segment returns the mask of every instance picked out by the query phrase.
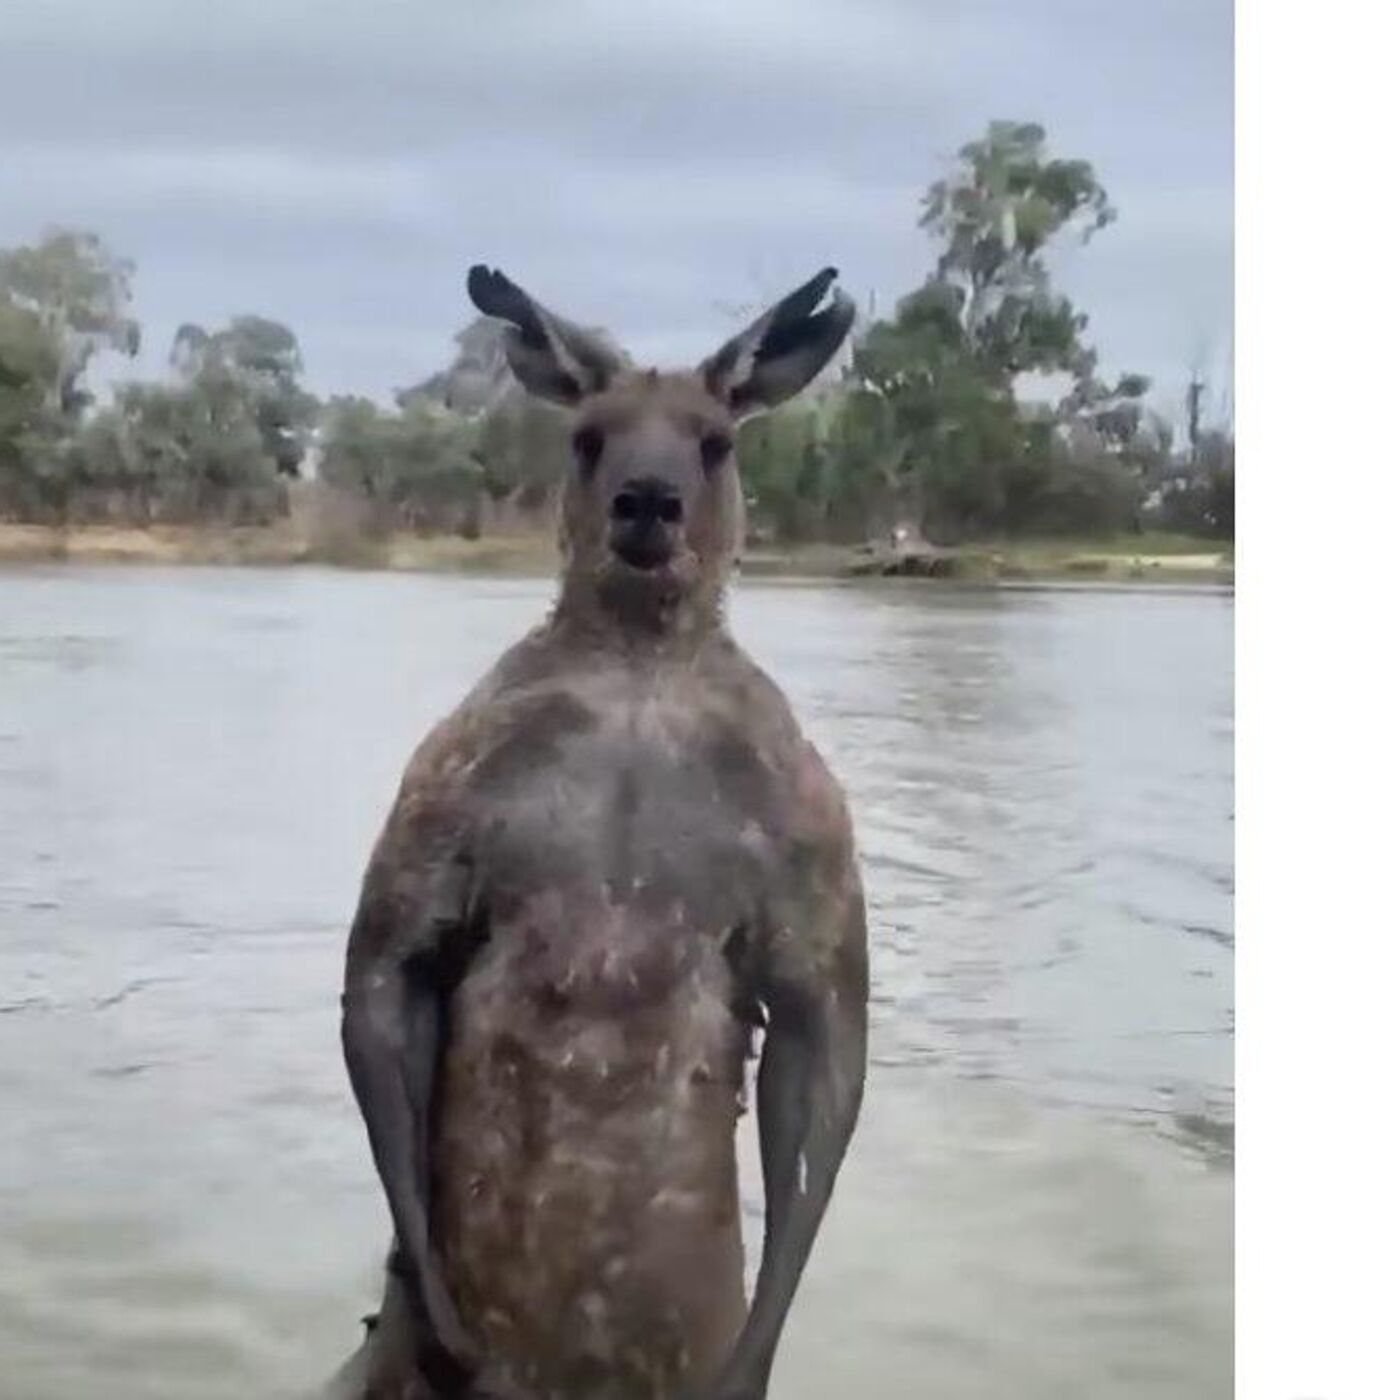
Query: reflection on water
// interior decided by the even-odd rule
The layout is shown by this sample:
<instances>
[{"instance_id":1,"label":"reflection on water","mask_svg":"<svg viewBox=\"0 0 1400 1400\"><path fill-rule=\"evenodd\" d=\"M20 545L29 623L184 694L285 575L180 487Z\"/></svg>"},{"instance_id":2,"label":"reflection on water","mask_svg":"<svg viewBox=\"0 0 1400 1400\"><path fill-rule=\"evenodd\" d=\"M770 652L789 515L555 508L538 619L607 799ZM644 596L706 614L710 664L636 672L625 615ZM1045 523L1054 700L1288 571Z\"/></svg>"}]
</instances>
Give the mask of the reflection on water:
<instances>
[{"instance_id":1,"label":"reflection on water","mask_svg":"<svg viewBox=\"0 0 1400 1400\"><path fill-rule=\"evenodd\" d=\"M783 685L849 791L863 848L873 936L873 1066L864 1120L780 1355L773 1396L845 1396L856 1385L879 1397L1224 1396L1231 1392L1232 1013L1232 603L1212 594L985 593L909 588L748 585L735 601L735 629ZM0 1080L8 1113L0 1164L0 1346L7 1394L26 1400L217 1400L296 1391L327 1374L356 1341L357 1317L373 1302L387 1224L338 1056L337 997L346 921L369 847L415 739L544 607L546 584L302 571L63 570L0 573ZM748 1226L757 1222L753 1143L744 1142Z\"/></svg>"}]
</instances>

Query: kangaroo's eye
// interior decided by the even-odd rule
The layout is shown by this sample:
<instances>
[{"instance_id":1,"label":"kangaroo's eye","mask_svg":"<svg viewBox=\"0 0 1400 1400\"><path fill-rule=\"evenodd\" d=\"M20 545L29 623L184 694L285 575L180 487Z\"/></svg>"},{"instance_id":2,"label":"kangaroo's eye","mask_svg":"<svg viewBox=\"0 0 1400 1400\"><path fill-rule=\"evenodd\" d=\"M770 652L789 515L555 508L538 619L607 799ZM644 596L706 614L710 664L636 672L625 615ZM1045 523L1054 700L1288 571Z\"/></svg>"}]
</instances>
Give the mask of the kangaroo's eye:
<instances>
[{"instance_id":1,"label":"kangaroo's eye","mask_svg":"<svg viewBox=\"0 0 1400 1400\"><path fill-rule=\"evenodd\" d=\"M590 473L596 468L604 446L604 435L600 429L592 425L583 425L575 433L573 439L573 448L580 465L585 473Z\"/></svg>"},{"instance_id":2,"label":"kangaroo's eye","mask_svg":"<svg viewBox=\"0 0 1400 1400\"><path fill-rule=\"evenodd\" d=\"M726 459L732 449L732 441L726 434L718 432L710 432L701 437L699 446L702 463L707 472L714 470Z\"/></svg>"}]
</instances>

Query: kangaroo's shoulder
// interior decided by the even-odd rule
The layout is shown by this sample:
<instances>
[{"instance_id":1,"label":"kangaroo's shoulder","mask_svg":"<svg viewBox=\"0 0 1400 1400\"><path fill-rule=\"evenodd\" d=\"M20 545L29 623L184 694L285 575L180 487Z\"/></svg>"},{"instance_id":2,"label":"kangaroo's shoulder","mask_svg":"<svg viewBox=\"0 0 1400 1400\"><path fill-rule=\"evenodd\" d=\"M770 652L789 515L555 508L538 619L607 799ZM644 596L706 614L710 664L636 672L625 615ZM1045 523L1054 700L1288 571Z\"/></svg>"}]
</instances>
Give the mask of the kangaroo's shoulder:
<instances>
[{"instance_id":1,"label":"kangaroo's shoulder","mask_svg":"<svg viewBox=\"0 0 1400 1400\"><path fill-rule=\"evenodd\" d=\"M453 825L459 815L469 773L507 738L545 741L550 737L593 721L592 711L559 680L560 660L545 628L540 626L509 648L454 709L437 721L417 745L405 767L381 842L381 854L392 854L397 848L419 846L437 830Z\"/></svg>"},{"instance_id":2,"label":"kangaroo's shoulder","mask_svg":"<svg viewBox=\"0 0 1400 1400\"><path fill-rule=\"evenodd\" d=\"M782 819L788 835L801 844L818 843L843 854L851 842L850 822L844 790L818 749L805 734L784 691L764 669L736 643L729 641L715 668L725 700L719 708L731 733L769 773L782 800Z\"/></svg>"},{"instance_id":3,"label":"kangaroo's shoulder","mask_svg":"<svg viewBox=\"0 0 1400 1400\"><path fill-rule=\"evenodd\" d=\"M725 635L708 650L698 671L716 721L729 726L744 734L755 748L772 757L785 757L804 741L800 727L786 695L774 679L736 641Z\"/></svg>"}]
</instances>

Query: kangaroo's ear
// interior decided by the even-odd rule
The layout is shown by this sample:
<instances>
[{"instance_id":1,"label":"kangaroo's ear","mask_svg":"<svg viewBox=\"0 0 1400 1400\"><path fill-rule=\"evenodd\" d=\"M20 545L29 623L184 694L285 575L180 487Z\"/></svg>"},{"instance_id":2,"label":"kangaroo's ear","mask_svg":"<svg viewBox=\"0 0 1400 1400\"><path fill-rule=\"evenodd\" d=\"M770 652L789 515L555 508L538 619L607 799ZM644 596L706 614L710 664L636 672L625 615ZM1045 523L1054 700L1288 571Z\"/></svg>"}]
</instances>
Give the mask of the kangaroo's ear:
<instances>
[{"instance_id":1,"label":"kangaroo's ear","mask_svg":"<svg viewBox=\"0 0 1400 1400\"><path fill-rule=\"evenodd\" d=\"M855 304L837 288L825 310L815 311L839 274L830 266L777 303L704 362L699 371L709 390L738 416L778 405L804 388L836 353L849 331L855 316Z\"/></svg>"},{"instance_id":2,"label":"kangaroo's ear","mask_svg":"<svg viewBox=\"0 0 1400 1400\"><path fill-rule=\"evenodd\" d=\"M511 323L505 338L505 354L517 379L528 392L556 403L571 405L588 395L604 390L626 363L616 351L597 336L547 311L501 272L479 264L471 268L466 282L470 299L482 313Z\"/></svg>"}]
</instances>

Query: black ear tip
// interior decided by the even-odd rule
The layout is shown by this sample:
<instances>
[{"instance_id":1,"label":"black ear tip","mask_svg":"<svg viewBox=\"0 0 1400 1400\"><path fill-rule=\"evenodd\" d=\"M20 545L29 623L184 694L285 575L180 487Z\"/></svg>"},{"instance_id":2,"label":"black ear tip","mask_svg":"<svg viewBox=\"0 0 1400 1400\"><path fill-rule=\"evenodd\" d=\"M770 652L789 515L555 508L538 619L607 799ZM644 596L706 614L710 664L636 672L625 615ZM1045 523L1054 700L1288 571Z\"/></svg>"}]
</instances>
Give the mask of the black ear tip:
<instances>
[{"instance_id":1,"label":"black ear tip","mask_svg":"<svg viewBox=\"0 0 1400 1400\"><path fill-rule=\"evenodd\" d=\"M794 296L794 309L800 306L802 314L809 314L825 297L839 276L836 266L828 265L812 277Z\"/></svg>"},{"instance_id":2,"label":"black ear tip","mask_svg":"<svg viewBox=\"0 0 1400 1400\"><path fill-rule=\"evenodd\" d=\"M514 284L498 269L491 268L484 264L475 264L469 270L466 285L469 297L481 312L502 319L517 319L521 313L520 304L528 301Z\"/></svg>"},{"instance_id":3,"label":"black ear tip","mask_svg":"<svg viewBox=\"0 0 1400 1400\"><path fill-rule=\"evenodd\" d=\"M500 278L499 272L494 272L484 264L479 263L472 266L467 274L466 285L469 295L475 300L484 295L488 295Z\"/></svg>"}]
</instances>

